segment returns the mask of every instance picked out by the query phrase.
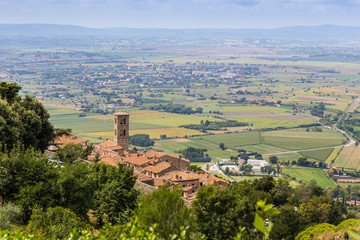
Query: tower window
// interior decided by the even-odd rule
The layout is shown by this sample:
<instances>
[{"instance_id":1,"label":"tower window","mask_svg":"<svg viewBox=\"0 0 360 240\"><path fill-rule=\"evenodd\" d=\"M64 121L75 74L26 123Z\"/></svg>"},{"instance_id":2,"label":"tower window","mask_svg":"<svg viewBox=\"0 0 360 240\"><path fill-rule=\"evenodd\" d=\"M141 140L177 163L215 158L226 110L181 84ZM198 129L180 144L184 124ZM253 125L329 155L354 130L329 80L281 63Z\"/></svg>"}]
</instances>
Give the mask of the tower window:
<instances>
[{"instance_id":1,"label":"tower window","mask_svg":"<svg viewBox=\"0 0 360 240\"><path fill-rule=\"evenodd\" d=\"M124 117L123 122L125 125L126 123L126 119Z\"/></svg>"},{"instance_id":2,"label":"tower window","mask_svg":"<svg viewBox=\"0 0 360 240\"><path fill-rule=\"evenodd\" d=\"M124 130L123 133L124 136L126 136L126 130Z\"/></svg>"}]
</instances>

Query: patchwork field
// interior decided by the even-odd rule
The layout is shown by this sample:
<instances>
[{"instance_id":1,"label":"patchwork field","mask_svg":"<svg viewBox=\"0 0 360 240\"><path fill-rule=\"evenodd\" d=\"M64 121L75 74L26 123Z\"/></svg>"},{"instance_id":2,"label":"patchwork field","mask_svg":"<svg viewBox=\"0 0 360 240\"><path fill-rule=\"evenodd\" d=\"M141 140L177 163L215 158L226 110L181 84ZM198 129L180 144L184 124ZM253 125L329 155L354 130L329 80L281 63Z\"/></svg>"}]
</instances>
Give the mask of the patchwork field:
<instances>
[{"instance_id":1,"label":"patchwork field","mask_svg":"<svg viewBox=\"0 0 360 240\"><path fill-rule=\"evenodd\" d=\"M358 168L360 165L360 147L354 146L356 145L350 145L352 146L344 147L343 149L338 156L335 161L333 165L335 167L354 168Z\"/></svg>"},{"instance_id":2,"label":"patchwork field","mask_svg":"<svg viewBox=\"0 0 360 240\"><path fill-rule=\"evenodd\" d=\"M324 171L325 170L315 168L297 167L284 168L286 167L282 168L282 173L287 174L291 176L296 178L296 181L307 182L314 181L321 187L325 189L329 188L333 188L336 186L332 180L328 177Z\"/></svg>"},{"instance_id":3,"label":"patchwork field","mask_svg":"<svg viewBox=\"0 0 360 240\"><path fill-rule=\"evenodd\" d=\"M166 113L162 113L154 111L135 111L130 113L130 135L139 134L148 134L152 138L160 139L160 135L164 134L168 137L180 137L196 135L203 135L200 131L189 129L179 128L180 125L191 124L199 124L201 120L206 121L206 120L213 121L223 121L223 120L210 117L205 117L190 115L185 115ZM113 114L103 115L88 113L86 117L79 117L78 113L74 113L74 110L61 108L50 108L49 111L51 115L50 121L58 128L72 128L73 134L90 140L95 143L99 143L104 139L113 139Z\"/></svg>"}]
</instances>

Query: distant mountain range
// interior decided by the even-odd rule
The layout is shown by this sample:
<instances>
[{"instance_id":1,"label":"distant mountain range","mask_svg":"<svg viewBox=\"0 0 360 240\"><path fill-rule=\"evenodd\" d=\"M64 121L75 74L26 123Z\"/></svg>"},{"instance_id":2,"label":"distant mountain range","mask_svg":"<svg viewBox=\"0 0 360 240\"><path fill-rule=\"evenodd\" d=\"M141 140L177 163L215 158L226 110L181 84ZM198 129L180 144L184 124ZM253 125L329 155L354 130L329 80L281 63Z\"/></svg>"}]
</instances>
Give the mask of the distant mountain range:
<instances>
[{"instance_id":1,"label":"distant mountain range","mask_svg":"<svg viewBox=\"0 0 360 240\"><path fill-rule=\"evenodd\" d=\"M157 38L185 38L218 39L245 39L249 38L264 39L347 39L360 40L360 27L330 25L312 26L301 26L287 27L268 29L182 29L148 28L92 28L70 25L42 24L0 24L0 36L84 36L101 36L134 37L140 37L144 38L148 37Z\"/></svg>"}]
</instances>

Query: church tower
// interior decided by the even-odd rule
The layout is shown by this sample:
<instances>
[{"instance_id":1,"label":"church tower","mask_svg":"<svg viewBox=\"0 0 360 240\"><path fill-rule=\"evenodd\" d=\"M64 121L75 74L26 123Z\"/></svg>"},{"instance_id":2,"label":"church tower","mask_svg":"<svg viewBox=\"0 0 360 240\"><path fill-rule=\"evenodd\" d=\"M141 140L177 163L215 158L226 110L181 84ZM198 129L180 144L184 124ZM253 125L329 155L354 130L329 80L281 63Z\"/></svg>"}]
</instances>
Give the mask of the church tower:
<instances>
[{"instance_id":1,"label":"church tower","mask_svg":"<svg viewBox=\"0 0 360 240\"><path fill-rule=\"evenodd\" d=\"M128 149L129 141L129 114L127 113L121 112L120 112L112 114L114 115L114 140L115 146L121 146L125 149Z\"/></svg>"}]
</instances>

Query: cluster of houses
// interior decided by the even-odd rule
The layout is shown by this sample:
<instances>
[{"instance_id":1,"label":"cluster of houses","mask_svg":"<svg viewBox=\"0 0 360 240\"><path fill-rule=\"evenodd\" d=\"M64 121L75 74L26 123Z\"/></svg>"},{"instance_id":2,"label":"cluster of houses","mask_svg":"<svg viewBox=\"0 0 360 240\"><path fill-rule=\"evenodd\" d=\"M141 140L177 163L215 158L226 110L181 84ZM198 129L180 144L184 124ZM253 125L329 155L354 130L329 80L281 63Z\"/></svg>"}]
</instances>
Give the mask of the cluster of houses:
<instances>
[{"instance_id":1,"label":"cluster of houses","mask_svg":"<svg viewBox=\"0 0 360 240\"><path fill-rule=\"evenodd\" d=\"M162 152L150 151L143 153L139 152L135 149L128 149L129 125L129 115L126 113L114 113L114 142L108 140L94 147L94 149L88 160L92 162L96 161L105 164L116 166L123 164L128 167L132 167L137 178L138 185L143 186L149 189L164 185L175 186L180 187L183 191L183 197L187 200L191 200L195 199L198 188L204 185L227 186L229 182L212 175L204 171L194 172L190 170L190 161L180 156L175 157ZM68 136L64 135L54 140L57 145L65 145L69 143L83 144L85 147L89 141L84 139L73 136Z\"/></svg>"}]
</instances>

